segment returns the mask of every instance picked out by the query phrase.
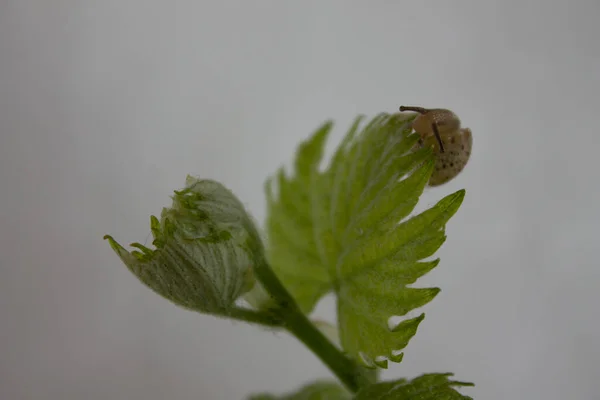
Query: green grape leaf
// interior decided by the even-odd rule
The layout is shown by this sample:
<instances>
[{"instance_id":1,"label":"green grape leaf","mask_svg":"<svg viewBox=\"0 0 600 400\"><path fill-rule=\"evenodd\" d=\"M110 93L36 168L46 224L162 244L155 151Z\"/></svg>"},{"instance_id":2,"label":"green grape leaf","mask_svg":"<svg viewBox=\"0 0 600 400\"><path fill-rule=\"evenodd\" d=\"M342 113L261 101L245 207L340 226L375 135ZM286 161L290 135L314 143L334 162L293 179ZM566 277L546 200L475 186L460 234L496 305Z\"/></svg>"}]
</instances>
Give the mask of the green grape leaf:
<instances>
[{"instance_id":1,"label":"green grape leaf","mask_svg":"<svg viewBox=\"0 0 600 400\"><path fill-rule=\"evenodd\" d=\"M460 191L443 199L432 208L400 224L393 226L386 230L371 230L352 242L351 246L345 247L338 260L337 269L339 282L338 297L338 312L340 335L343 348L353 356L359 357L367 364L376 363L378 357L385 357L393 361L400 361L401 355L397 351L403 349L415 333L420 323L424 319L424 314L405 320L393 327L389 327L390 316L403 316L414 309L423 306L433 299L439 292L439 288L411 288L407 286L436 266L439 261L422 262L418 261L433 254L445 240L443 226L458 208L462 201L465 192Z\"/></svg>"},{"instance_id":2,"label":"green grape leaf","mask_svg":"<svg viewBox=\"0 0 600 400\"><path fill-rule=\"evenodd\" d=\"M332 122L327 122L316 131L311 138L300 145L296 155L294 175L290 177L281 168L275 178L267 181L266 186L268 213L266 224L268 235L268 259L277 276L294 297L300 308L305 312L309 312L320 298L331 289L329 275L320 258L313 232L314 228L311 200L311 180L318 171L322 156L324 144L332 126ZM258 308L269 308L270 298L260 284L244 297L249 303ZM277 181L278 197L273 194L273 180Z\"/></svg>"},{"instance_id":3,"label":"green grape leaf","mask_svg":"<svg viewBox=\"0 0 600 400\"><path fill-rule=\"evenodd\" d=\"M439 288L410 288L411 284L437 266L439 260L423 261L435 253L445 241L445 225L462 203L465 193L464 189L445 197L431 208L415 216L411 215L434 169L435 161L431 149L417 146L419 136L412 132L410 115L382 113L374 118L363 128L359 128L361 119L357 117L324 172L320 170L325 140L331 129L331 123L325 124L300 146L296 156L294 173L289 177L281 169L276 179L267 182L268 214L267 218L268 258L274 270L304 312L309 314L322 296L333 289L337 297L338 322L341 345L348 355L368 367L387 367L387 359L398 363L402 358L402 351L415 333L424 315L406 319L394 326L389 325L390 317L402 317L432 300L439 292ZM272 189L277 181L277 193Z\"/></svg>"},{"instance_id":4,"label":"green grape leaf","mask_svg":"<svg viewBox=\"0 0 600 400\"><path fill-rule=\"evenodd\" d=\"M458 387L475 386L471 383L448 380L452 374L446 374L426 374L411 380L401 379L394 381L382 382L363 388L355 395L354 400L472 400L472 398L467 396L461 395L454 387Z\"/></svg>"},{"instance_id":5,"label":"green grape leaf","mask_svg":"<svg viewBox=\"0 0 600 400\"><path fill-rule=\"evenodd\" d=\"M346 389L335 382L325 381L318 381L304 386L295 392L279 396L268 394L259 394L250 396L249 400L349 400L353 397Z\"/></svg>"},{"instance_id":6,"label":"green grape leaf","mask_svg":"<svg viewBox=\"0 0 600 400\"><path fill-rule=\"evenodd\" d=\"M127 251L109 235L105 236L113 249L132 273L145 284L157 293L178 305L201 312L224 315L235 306L234 302L241 295L251 289L254 283L253 266L265 261L264 247L254 223L240 201L227 189L219 183L209 180L199 180L188 176L185 189L175 192L172 207L163 209L161 219L151 216L154 251L138 243L131 244L139 250Z\"/></svg>"}]
</instances>

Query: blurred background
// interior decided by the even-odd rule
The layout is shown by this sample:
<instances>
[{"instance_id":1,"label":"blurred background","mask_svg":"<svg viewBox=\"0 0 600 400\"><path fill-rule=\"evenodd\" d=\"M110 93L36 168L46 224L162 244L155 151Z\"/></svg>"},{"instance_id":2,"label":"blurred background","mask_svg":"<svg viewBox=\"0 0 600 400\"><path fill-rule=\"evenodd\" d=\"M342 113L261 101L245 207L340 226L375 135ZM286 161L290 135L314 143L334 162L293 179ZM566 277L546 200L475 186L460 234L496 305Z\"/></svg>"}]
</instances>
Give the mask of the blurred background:
<instances>
[{"instance_id":1,"label":"blurred background","mask_svg":"<svg viewBox=\"0 0 600 400\"><path fill-rule=\"evenodd\" d=\"M328 148L331 152L356 115L396 111L400 104L450 108L474 131L474 153L464 172L452 182L424 193L423 207L460 188L467 188L465 203L447 227L448 240L439 252L441 265L417 283L442 287L442 293L424 309L427 317L406 350L404 362L385 371L384 378L411 377L428 372L454 372L457 379L475 382L476 387L462 392L478 399L600 399L600 324L598 317L600 277L597 253L600 188L598 180L600 89L600 4L597 0L557 1L231 1L227 2L132 0L76 1L2 0L0 12L0 399L240 399L255 391L286 392L310 380L332 376L316 357L288 335L185 311L154 294L127 271L102 237L107 232L123 243L149 240L149 216L169 204L171 191L182 187L187 173L221 181L240 197L260 222L266 216L262 182L281 165L289 165L297 144L328 118L337 122ZM319 305L318 316L334 319L332 298Z\"/></svg>"}]
</instances>

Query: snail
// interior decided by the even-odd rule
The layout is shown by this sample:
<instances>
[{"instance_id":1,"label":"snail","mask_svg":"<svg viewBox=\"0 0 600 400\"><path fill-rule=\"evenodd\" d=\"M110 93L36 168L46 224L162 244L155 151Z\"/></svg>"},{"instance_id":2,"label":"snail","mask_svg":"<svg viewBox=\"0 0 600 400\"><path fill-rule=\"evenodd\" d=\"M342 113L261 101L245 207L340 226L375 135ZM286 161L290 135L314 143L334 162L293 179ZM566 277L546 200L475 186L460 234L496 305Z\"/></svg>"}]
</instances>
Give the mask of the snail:
<instances>
[{"instance_id":1,"label":"snail","mask_svg":"<svg viewBox=\"0 0 600 400\"><path fill-rule=\"evenodd\" d=\"M429 182L429 186L439 186L455 178L464 168L470 157L472 146L472 136L470 128L462 128L460 120L455 113L446 109L429 109L411 106L400 106L400 112L411 111L420 114L412 121L412 128L420 137L417 147L431 146L433 150L436 160L435 166Z\"/></svg>"}]
</instances>

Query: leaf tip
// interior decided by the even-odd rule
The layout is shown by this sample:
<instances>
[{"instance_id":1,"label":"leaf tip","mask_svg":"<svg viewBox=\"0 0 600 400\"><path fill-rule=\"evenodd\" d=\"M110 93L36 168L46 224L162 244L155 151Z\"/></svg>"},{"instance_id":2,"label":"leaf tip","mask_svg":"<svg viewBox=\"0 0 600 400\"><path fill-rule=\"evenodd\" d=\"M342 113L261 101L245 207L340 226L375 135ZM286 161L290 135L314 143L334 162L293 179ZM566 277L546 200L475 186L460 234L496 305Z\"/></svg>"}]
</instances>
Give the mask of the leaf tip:
<instances>
[{"instance_id":1,"label":"leaf tip","mask_svg":"<svg viewBox=\"0 0 600 400\"><path fill-rule=\"evenodd\" d=\"M462 203L466 194L466 189L463 188L454 193L454 200L459 202Z\"/></svg>"},{"instance_id":2,"label":"leaf tip","mask_svg":"<svg viewBox=\"0 0 600 400\"><path fill-rule=\"evenodd\" d=\"M127 252L111 235L107 234L103 236L103 240L107 240L108 241L110 246L116 253L120 255L124 252L126 253Z\"/></svg>"},{"instance_id":3,"label":"leaf tip","mask_svg":"<svg viewBox=\"0 0 600 400\"><path fill-rule=\"evenodd\" d=\"M421 313L419 316L406 320L403 321L399 323L394 327L391 330L390 328L391 332L397 332L407 330L412 330L416 331L420 323L424 320L425 316L425 313Z\"/></svg>"},{"instance_id":4,"label":"leaf tip","mask_svg":"<svg viewBox=\"0 0 600 400\"><path fill-rule=\"evenodd\" d=\"M395 363L399 363L403 360L404 354L405 353L401 352L397 354L393 354L389 356L389 360Z\"/></svg>"},{"instance_id":5,"label":"leaf tip","mask_svg":"<svg viewBox=\"0 0 600 400\"><path fill-rule=\"evenodd\" d=\"M388 367L388 360L386 359L376 359L375 358L374 363L377 367L384 369L387 369Z\"/></svg>"}]
</instances>

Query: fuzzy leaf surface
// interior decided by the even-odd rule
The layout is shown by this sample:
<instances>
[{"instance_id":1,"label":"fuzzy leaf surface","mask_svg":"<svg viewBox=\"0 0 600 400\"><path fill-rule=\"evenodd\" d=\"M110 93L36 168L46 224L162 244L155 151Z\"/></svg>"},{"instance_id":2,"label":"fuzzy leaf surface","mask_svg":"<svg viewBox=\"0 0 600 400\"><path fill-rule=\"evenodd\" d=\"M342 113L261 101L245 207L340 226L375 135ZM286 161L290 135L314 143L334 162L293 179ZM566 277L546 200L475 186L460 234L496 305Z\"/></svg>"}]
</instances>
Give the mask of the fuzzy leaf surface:
<instances>
[{"instance_id":1,"label":"fuzzy leaf surface","mask_svg":"<svg viewBox=\"0 0 600 400\"><path fill-rule=\"evenodd\" d=\"M185 189L175 192L172 207L163 209L161 219L151 216L151 228L155 249L150 249L138 243L131 244L139 250L128 251L110 236L105 236L113 249L130 271L141 281L157 293L178 305L201 312L225 315L234 305L235 300L254 285L252 266L264 260L264 248L255 225L239 200L224 186L216 182L188 177Z\"/></svg>"}]
</instances>

